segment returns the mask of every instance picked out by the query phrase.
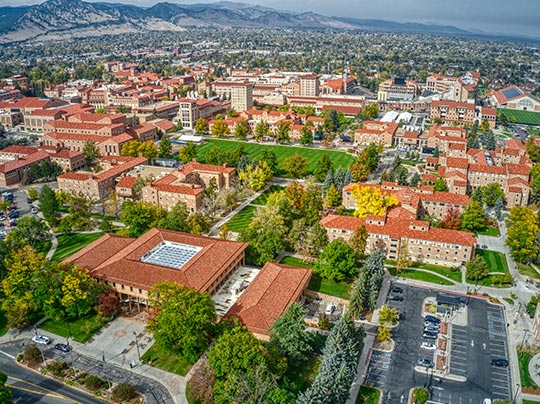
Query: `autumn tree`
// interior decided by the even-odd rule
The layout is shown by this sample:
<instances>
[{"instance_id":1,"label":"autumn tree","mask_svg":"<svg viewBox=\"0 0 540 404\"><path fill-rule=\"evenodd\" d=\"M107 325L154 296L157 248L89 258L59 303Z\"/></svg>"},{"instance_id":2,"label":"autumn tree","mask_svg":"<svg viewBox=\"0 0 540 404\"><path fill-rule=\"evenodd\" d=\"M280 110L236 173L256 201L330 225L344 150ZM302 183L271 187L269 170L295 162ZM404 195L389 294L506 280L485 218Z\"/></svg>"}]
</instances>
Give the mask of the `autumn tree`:
<instances>
[{"instance_id":1,"label":"autumn tree","mask_svg":"<svg viewBox=\"0 0 540 404\"><path fill-rule=\"evenodd\" d=\"M202 118L199 118L196 122L194 126L195 133L198 135L202 135L207 133L208 131L208 125L206 119Z\"/></svg>"},{"instance_id":2,"label":"autumn tree","mask_svg":"<svg viewBox=\"0 0 540 404\"><path fill-rule=\"evenodd\" d=\"M340 204L341 196L335 185L332 184L326 192L325 195L325 206L330 207L334 206L338 206Z\"/></svg>"},{"instance_id":3,"label":"autumn tree","mask_svg":"<svg viewBox=\"0 0 540 404\"><path fill-rule=\"evenodd\" d=\"M399 316L399 315L396 309L389 306L385 304L380 308L378 312L378 316L379 324L384 325L390 325L394 324L397 320Z\"/></svg>"},{"instance_id":4,"label":"autumn tree","mask_svg":"<svg viewBox=\"0 0 540 404\"><path fill-rule=\"evenodd\" d=\"M356 205L357 207L354 213L355 217L363 218L369 215L373 215L382 216L388 208L399 204L399 202L395 196L388 193L382 193L379 187L371 186L364 186L354 185L352 188L352 196L356 201Z\"/></svg>"},{"instance_id":5,"label":"autumn tree","mask_svg":"<svg viewBox=\"0 0 540 404\"><path fill-rule=\"evenodd\" d=\"M401 271L403 269L408 268L411 264L411 260L409 252L408 243L404 238L401 238L399 242L398 249L397 263L396 267L397 271Z\"/></svg>"},{"instance_id":6,"label":"autumn tree","mask_svg":"<svg viewBox=\"0 0 540 404\"><path fill-rule=\"evenodd\" d=\"M446 229L459 230L461 229L461 213L458 207L450 207L447 211L441 222L441 227Z\"/></svg>"},{"instance_id":7,"label":"autumn tree","mask_svg":"<svg viewBox=\"0 0 540 404\"><path fill-rule=\"evenodd\" d=\"M364 224L361 225L354 230L353 234L349 240L348 243L354 251L358 260L365 258L365 251L367 243L367 239L369 235Z\"/></svg>"},{"instance_id":8,"label":"autumn tree","mask_svg":"<svg viewBox=\"0 0 540 404\"><path fill-rule=\"evenodd\" d=\"M62 295L60 302L68 318L80 318L88 314L92 309L96 303L100 288L94 278L90 277L88 270L77 266L71 266L66 269L63 278L61 287Z\"/></svg>"},{"instance_id":9,"label":"autumn tree","mask_svg":"<svg viewBox=\"0 0 540 404\"><path fill-rule=\"evenodd\" d=\"M528 263L538 258L540 248L536 240L538 239L539 229L537 218L534 212L526 207L515 207L511 209L507 218L507 235L506 244L510 249L513 258L520 263Z\"/></svg>"},{"instance_id":10,"label":"autumn tree","mask_svg":"<svg viewBox=\"0 0 540 404\"><path fill-rule=\"evenodd\" d=\"M392 336L391 330L389 326L387 325L381 325L377 330L377 339L382 342L390 340Z\"/></svg>"},{"instance_id":11,"label":"autumn tree","mask_svg":"<svg viewBox=\"0 0 540 404\"><path fill-rule=\"evenodd\" d=\"M253 166L250 164L247 165L244 170L238 173L238 177L241 183L245 186L255 191L258 191L265 187L268 181L272 180L273 176L272 170L271 170L266 161L262 161L257 165Z\"/></svg>"},{"instance_id":12,"label":"autumn tree","mask_svg":"<svg viewBox=\"0 0 540 404\"><path fill-rule=\"evenodd\" d=\"M234 136L237 139L243 140L247 138L250 133L250 127L247 120L243 119L235 123Z\"/></svg>"},{"instance_id":13,"label":"autumn tree","mask_svg":"<svg viewBox=\"0 0 540 404\"><path fill-rule=\"evenodd\" d=\"M304 157L297 153L284 159L282 167L283 170L289 173L291 177L296 178L300 178L304 177L307 173L308 162L307 158Z\"/></svg>"},{"instance_id":14,"label":"autumn tree","mask_svg":"<svg viewBox=\"0 0 540 404\"><path fill-rule=\"evenodd\" d=\"M276 132L276 140L280 143L286 143L290 142L290 122L286 121L281 121L278 125Z\"/></svg>"},{"instance_id":15,"label":"autumn tree","mask_svg":"<svg viewBox=\"0 0 540 404\"><path fill-rule=\"evenodd\" d=\"M270 135L270 128L267 122L263 120L261 120L256 126L254 132L254 136L257 141L261 141L266 137Z\"/></svg>"},{"instance_id":16,"label":"autumn tree","mask_svg":"<svg viewBox=\"0 0 540 404\"><path fill-rule=\"evenodd\" d=\"M95 308L97 312L101 317L106 318L111 318L119 314L121 310L121 304L119 296L117 292L113 289L107 288L99 294L97 300L97 304Z\"/></svg>"},{"instance_id":17,"label":"autumn tree","mask_svg":"<svg viewBox=\"0 0 540 404\"><path fill-rule=\"evenodd\" d=\"M132 140L123 145L121 150L121 154L125 156L137 157L141 155L146 158L152 163L159 154L158 148L153 141L141 142L137 140Z\"/></svg>"},{"instance_id":18,"label":"autumn tree","mask_svg":"<svg viewBox=\"0 0 540 404\"><path fill-rule=\"evenodd\" d=\"M227 136L230 134L230 129L226 121L224 120L217 120L215 121L214 121L211 127L210 132L213 137L219 138Z\"/></svg>"}]
</instances>

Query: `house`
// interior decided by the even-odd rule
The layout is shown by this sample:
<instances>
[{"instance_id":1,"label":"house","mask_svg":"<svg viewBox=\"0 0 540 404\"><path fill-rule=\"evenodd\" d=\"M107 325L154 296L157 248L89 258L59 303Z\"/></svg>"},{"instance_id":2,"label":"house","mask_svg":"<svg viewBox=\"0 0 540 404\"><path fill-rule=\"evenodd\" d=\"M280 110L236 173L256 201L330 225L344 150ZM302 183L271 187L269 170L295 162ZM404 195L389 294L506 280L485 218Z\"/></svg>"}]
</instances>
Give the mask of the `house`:
<instances>
[{"instance_id":1,"label":"house","mask_svg":"<svg viewBox=\"0 0 540 404\"><path fill-rule=\"evenodd\" d=\"M391 147L394 143L394 137L398 130L398 124L394 122L364 121L363 123L363 127L354 131L354 142L358 145L368 145L372 143L383 144L386 146Z\"/></svg>"},{"instance_id":2,"label":"house","mask_svg":"<svg viewBox=\"0 0 540 404\"><path fill-rule=\"evenodd\" d=\"M491 97L494 104L499 108L504 108L516 110L533 111L540 112L540 99L520 89L518 86L512 85L495 92Z\"/></svg>"}]
</instances>

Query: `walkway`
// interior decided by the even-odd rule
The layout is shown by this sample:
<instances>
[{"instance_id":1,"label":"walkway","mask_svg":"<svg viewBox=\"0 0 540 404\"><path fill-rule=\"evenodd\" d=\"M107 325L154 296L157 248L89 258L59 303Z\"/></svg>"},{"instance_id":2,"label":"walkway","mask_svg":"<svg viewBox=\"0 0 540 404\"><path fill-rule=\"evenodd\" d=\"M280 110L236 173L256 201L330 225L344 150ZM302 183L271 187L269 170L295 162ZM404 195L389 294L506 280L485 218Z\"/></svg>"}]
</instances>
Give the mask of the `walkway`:
<instances>
[{"instance_id":1,"label":"walkway","mask_svg":"<svg viewBox=\"0 0 540 404\"><path fill-rule=\"evenodd\" d=\"M536 354L535 356L531 358L528 368L529 374L531 378L536 385L540 386L540 354Z\"/></svg>"}]
</instances>

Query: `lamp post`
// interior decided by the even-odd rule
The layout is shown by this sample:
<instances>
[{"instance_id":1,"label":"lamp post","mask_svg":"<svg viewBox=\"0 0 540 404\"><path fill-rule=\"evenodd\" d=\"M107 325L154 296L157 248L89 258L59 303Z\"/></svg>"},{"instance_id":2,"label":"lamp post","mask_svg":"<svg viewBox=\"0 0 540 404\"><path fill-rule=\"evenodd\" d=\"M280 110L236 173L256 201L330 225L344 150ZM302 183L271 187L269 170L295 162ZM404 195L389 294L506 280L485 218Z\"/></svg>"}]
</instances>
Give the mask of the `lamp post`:
<instances>
[{"instance_id":1,"label":"lamp post","mask_svg":"<svg viewBox=\"0 0 540 404\"><path fill-rule=\"evenodd\" d=\"M136 345L138 357L139 362L141 361L140 350L139 351L138 337L136 332L134 331L133 330L133 334L135 338Z\"/></svg>"}]
</instances>

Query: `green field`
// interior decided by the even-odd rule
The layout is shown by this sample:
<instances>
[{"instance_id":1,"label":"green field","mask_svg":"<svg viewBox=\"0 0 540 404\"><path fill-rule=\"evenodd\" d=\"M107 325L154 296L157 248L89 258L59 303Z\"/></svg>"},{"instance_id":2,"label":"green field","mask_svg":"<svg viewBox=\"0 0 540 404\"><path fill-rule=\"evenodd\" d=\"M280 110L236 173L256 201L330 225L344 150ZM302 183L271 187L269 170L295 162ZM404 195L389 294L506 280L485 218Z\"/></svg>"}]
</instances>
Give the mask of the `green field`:
<instances>
[{"instance_id":1,"label":"green field","mask_svg":"<svg viewBox=\"0 0 540 404\"><path fill-rule=\"evenodd\" d=\"M256 143L251 143L216 139L212 139L198 147L197 159L204 163L206 155L215 145L224 151L234 150L240 144L244 145L246 152L251 159L256 158L260 159L262 154L263 150L273 150L277 156L279 166L281 167L284 159L295 154L300 154L308 159L308 173L312 174L320 158L323 154L327 154L330 158L335 168L341 166L345 169L349 167L354 161L354 157L344 152L324 150L310 148L290 146L270 145L263 145ZM287 177L289 175L280 169L279 169L275 176Z\"/></svg>"},{"instance_id":2,"label":"green field","mask_svg":"<svg viewBox=\"0 0 540 404\"><path fill-rule=\"evenodd\" d=\"M183 376L185 376L191 367L190 363L178 354L169 350L163 348L154 343L141 357L142 362L163 370Z\"/></svg>"},{"instance_id":3,"label":"green field","mask_svg":"<svg viewBox=\"0 0 540 404\"><path fill-rule=\"evenodd\" d=\"M315 274L312 274L308 287L310 290L333 296L339 297L345 299L349 299L349 293L352 282L338 282L324 279ZM285 256L280 262L282 264L311 269L313 265L305 262L297 257Z\"/></svg>"},{"instance_id":4,"label":"green field","mask_svg":"<svg viewBox=\"0 0 540 404\"><path fill-rule=\"evenodd\" d=\"M509 118L514 117L516 123L526 124L531 125L540 125L540 112L527 111L517 110L498 108L497 112L499 116L502 112Z\"/></svg>"},{"instance_id":5,"label":"green field","mask_svg":"<svg viewBox=\"0 0 540 404\"><path fill-rule=\"evenodd\" d=\"M252 201L251 203L255 205L265 205L269 197L272 193L280 191L285 189L285 187L280 186L276 185L272 185L269 189Z\"/></svg>"},{"instance_id":6,"label":"green field","mask_svg":"<svg viewBox=\"0 0 540 404\"><path fill-rule=\"evenodd\" d=\"M531 377L529 373L528 366L530 361L534 355L526 351L522 351L518 349L518 357L521 383L522 387L528 387L535 388L539 387L534 382Z\"/></svg>"},{"instance_id":7,"label":"green field","mask_svg":"<svg viewBox=\"0 0 540 404\"><path fill-rule=\"evenodd\" d=\"M518 270L518 272L522 275L530 277L534 279L540 279L540 275L535 269L528 265L520 263L516 263Z\"/></svg>"},{"instance_id":8,"label":"green field","mask_svg":"<svg viewBox=\"0 0 540 404\"><path fill-rule=\"evenodd\" d=\"M479 235L484 235L494 237L498 237L500 236L500 232L498 228L499 227L488 227L476 233Z\"/></svg>"},{"instance_id":9,"label":"green field","mask_svg":"<svg viewBox=\"0 0 540 404\"><path fill-rule=\"evenodd\" d=\"M227 230L239 233L247 227L251 221L257 208L258 207L252 206L246 206L227 223Z\"/></svg>"},{"instance_id":10,"label":"green field","mask_svg":"<svg viewBox=\"0 0 540 404\"><path fill-rule=\"evenodd\" d=\"M393 272L388 268L391 274L395 276L416 280L437 284L442 285L446 285L450 286L456 284L452 282L433 273L431 273L409 269L403 270L396 274L395 267Z\"/></svg>"},{"instance_id":11,"label":"green field","mask_svg":"<svg viewBox=\"0 0 540 404\"><path fill-rule=\"evenodd\" d=\"M489 250L477 249L475 254L482 256L488 267L490 272L502 272L507 273L509 272L506 258L504 254L500 252Z\"/></svg>"},{"instance_id":12,"label":"green field","mask_svg":"<svg viewBox=\"0 0 540 404\"><path fill-rule=\"evenodd\" d=\"M100 329L107 323L107 320L94 313L80 319L69 321L69 327L67 321L57 321L49 318L47 321L40 325L40 328L51 333L56 334L65 338L69 337L69 331L71 331L71 335L75 341L82 343L86 342Z\"/></svg>"},{"instance_id":13,"label":"green field","mask_svg":"<svg viewBox=\"0 0 540 404\"><path fill-rule=\"evenodd\" d=\"M358 404L378 404L381 396L381 391L375 388L366 386L361 386L357 397L355 403Z\"/></svg>"},{"instance_id":14,"label":"green field","mask_svg":"<svg viewBox=\"0 0 540 404\"><path fill-rule=\"evenodd\" d=\"M57 261L61 261L77 252L83 248L87 245L101 237L105 233L101 232L95 233L82 233L62 235L57 237L58 241L58 246L52 258L52 259Z\"/></svg>"},{"instance_id":15,"label":"green field","mask_svg":"<svg viewBox=\"0 0 540 404\"><path fill-rule=\"evenodd\" d=\"M390 273L394 276L400 276L406 278L420 280L433 283L449 285L453 285L455 283L451 283L447 280L438 276L437 274L447 277L459 283L461 282L461 272L458 267L457 269L452 268L429 264L411 263L411 269L403 270L397 274L396 266L396 262L391 260L386 260L387 268ZM435 274L433 274L421 271L415 271L414 268L423 269L435 272Z\"/></svg>"}]
</instances>

